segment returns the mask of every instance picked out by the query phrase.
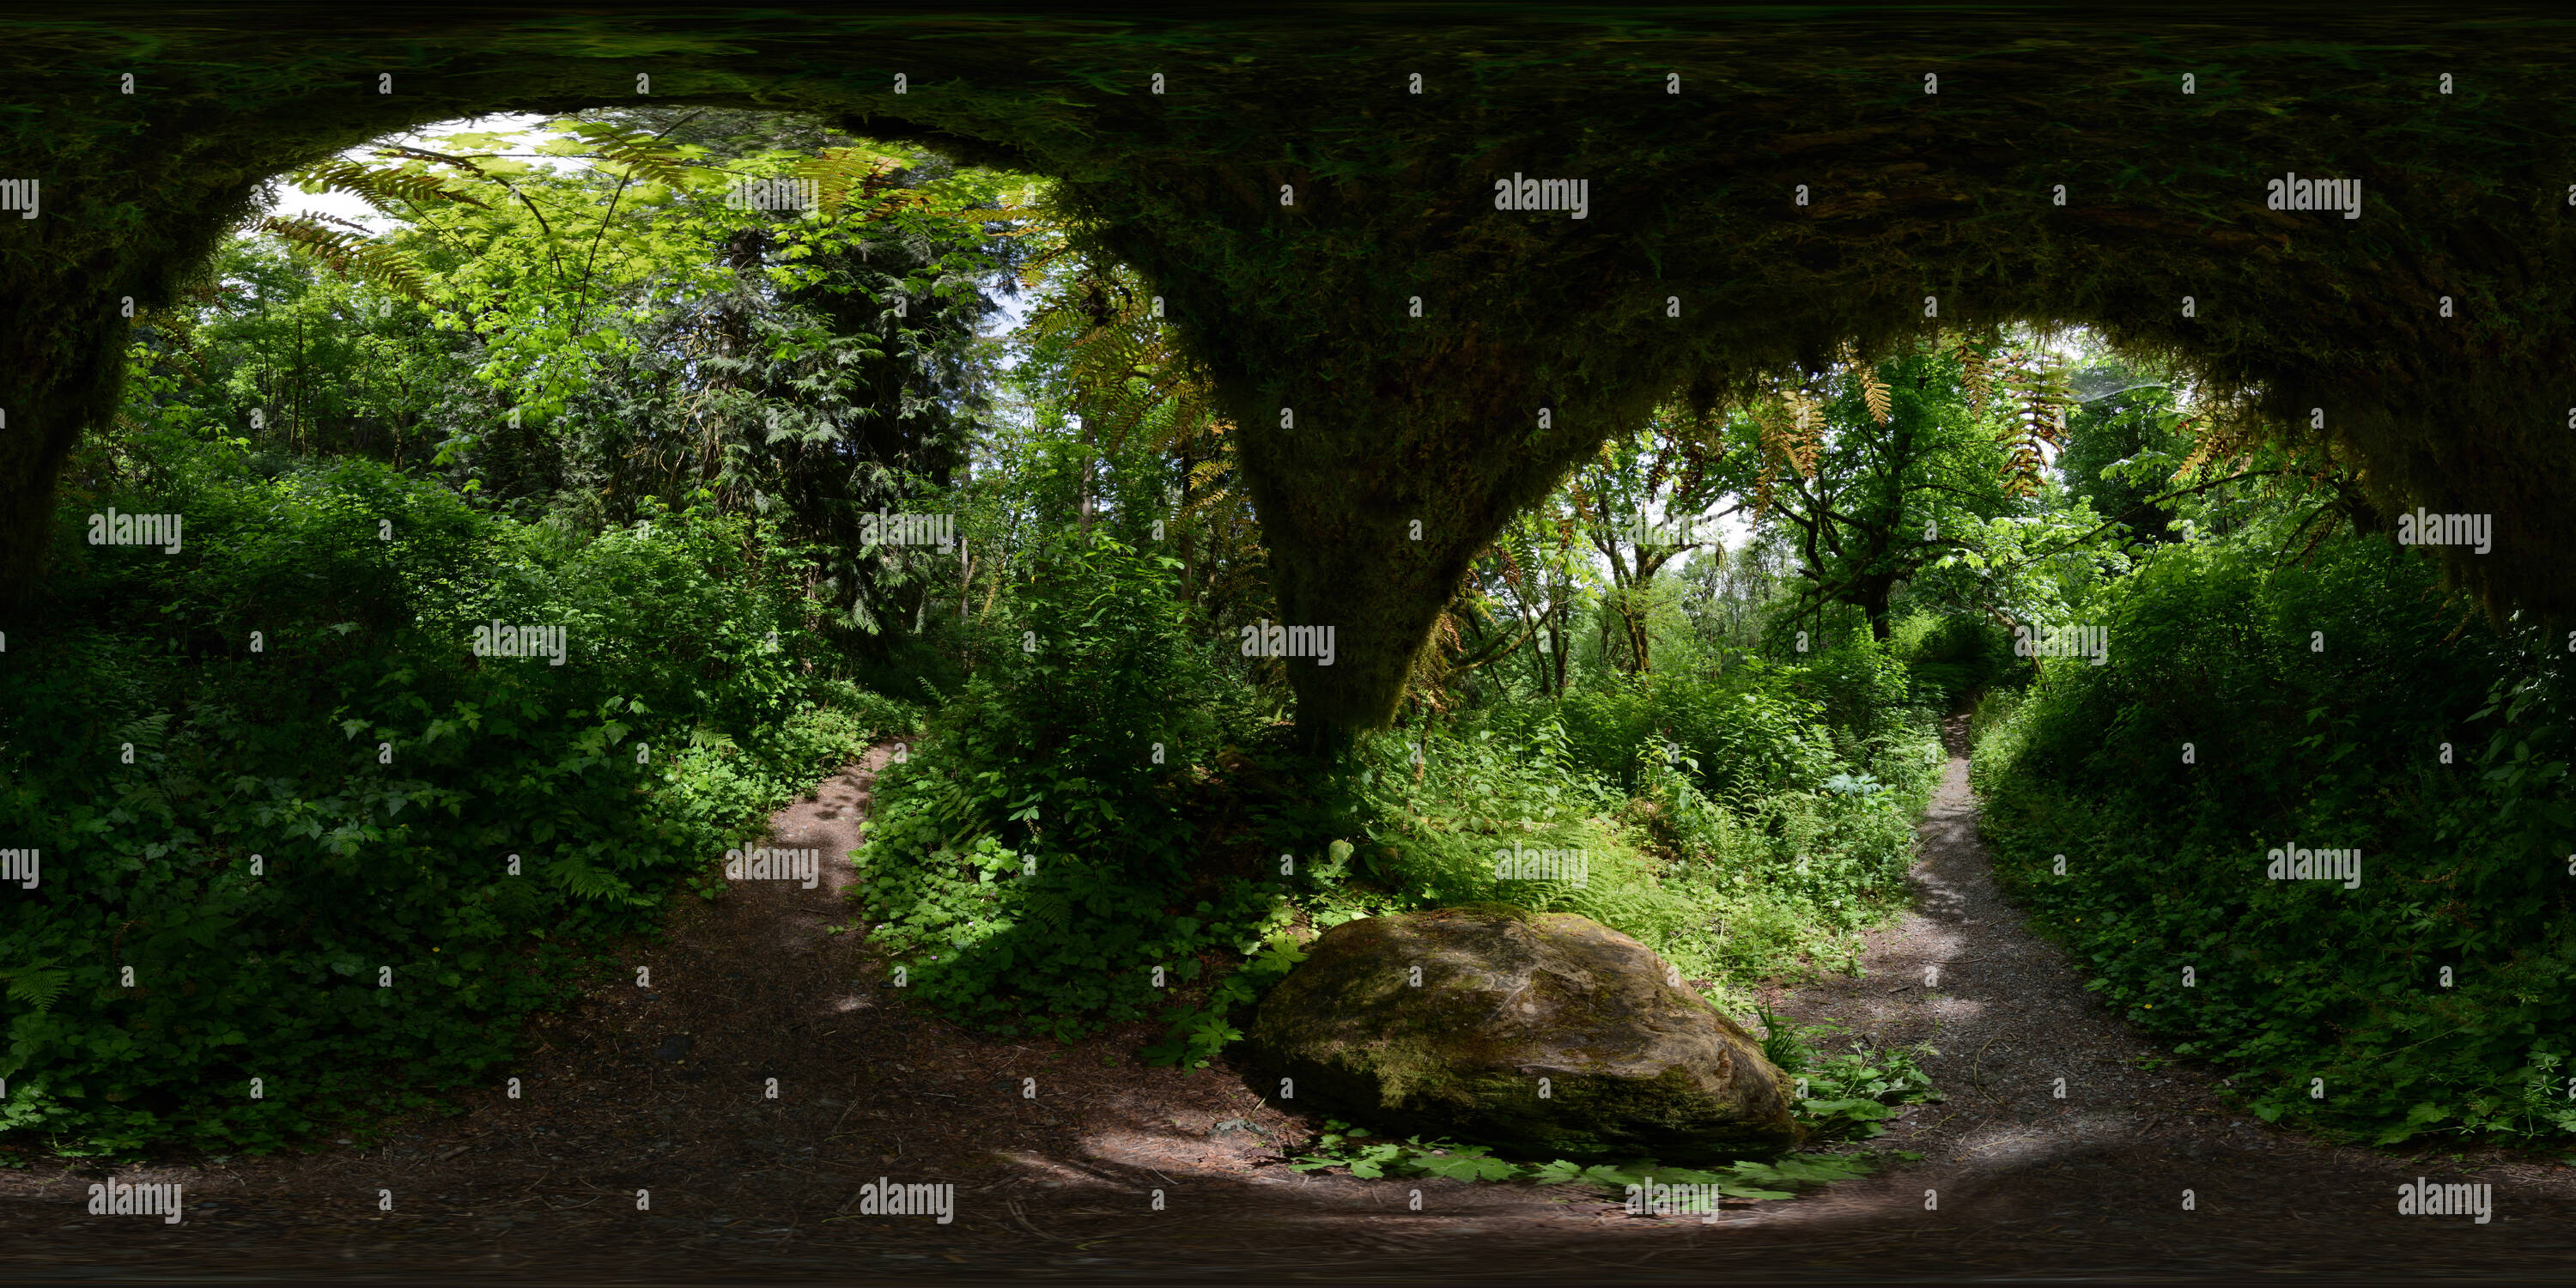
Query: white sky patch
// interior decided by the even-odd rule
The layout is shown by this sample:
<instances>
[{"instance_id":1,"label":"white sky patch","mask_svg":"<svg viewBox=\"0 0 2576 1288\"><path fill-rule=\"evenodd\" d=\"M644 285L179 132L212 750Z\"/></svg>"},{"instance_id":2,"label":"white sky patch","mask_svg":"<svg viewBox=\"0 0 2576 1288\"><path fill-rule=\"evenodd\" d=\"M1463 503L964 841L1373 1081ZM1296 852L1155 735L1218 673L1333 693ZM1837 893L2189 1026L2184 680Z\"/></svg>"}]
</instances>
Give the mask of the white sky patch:
<instances>
[{"instance_id":1,"label":"white sky patch","mask_svg":"<svg viewBox=\"0 0 2576 1288\"><path fill-rule=\"evenodd\" d=\"M993 295L1000 309L985 322L981 334L990 337L1006 336L1018 330L1035 302L1035 293L1023 290L1016 297L1000 293L998 289ZM1017 354L1005 354L1000 365L1005 370L1016 365L1019 360Z\"/></svg>"},{"instance_id":2,"label":"white sky patch","mask_svg":"<svg viewBox=\"0 0 2576 1288\"><path fill-rule=\"evenodd\" d=\"M1749 505L1744 509L1723 516L1716 521L1715 526L1727 551L1732 552L1742 550L1752 539L1755 530Z\"/></svg>"}]
</instances>

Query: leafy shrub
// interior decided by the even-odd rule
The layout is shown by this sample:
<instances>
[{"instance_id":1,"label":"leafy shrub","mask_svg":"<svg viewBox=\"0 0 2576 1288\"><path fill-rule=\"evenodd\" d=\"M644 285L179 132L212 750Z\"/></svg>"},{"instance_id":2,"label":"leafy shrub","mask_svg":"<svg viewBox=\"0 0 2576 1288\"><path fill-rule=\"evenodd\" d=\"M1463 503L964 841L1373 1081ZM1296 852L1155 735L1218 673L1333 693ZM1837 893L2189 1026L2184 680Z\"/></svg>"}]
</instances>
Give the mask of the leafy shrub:
<instances>
[{"instance_id":1,"label":"leafy shrub","mask_svg":"<svg viewBox=\"0 0 2576 1288\"><path fill-rule=\"evenodd\" d=\"M1307 956L1293 934L1273 935L1264 949L1214 986L1201 1006L1175 1008L1177 1015L1165 1039L1140 1053L1149 1065L1205 1068L1225 1046L1244 1037L1242 1031L1231 1023L1232 1012L1255 1002Z\"/></svg>"},{"instance_id":2,"label":"leafy shrub","mask_svg":"<svg viewBox=\"0 0 2576 1288\"><path fill-rule=\"evenodd\" d=\"M1360 736L1340 763L1318 768L1264 739L1251 687L1229 679L1187 631L1169 562L1104 539L1054 553L1042 578L1018 590L987 662L909 763L883 776L854 895L921 1002L988 1029L1069 1036L1174 999L1153 982L1208 989L1168 1009L1168 1035L1145 1053L1152 1062L1201 1066L1239 1034L1233 1019L1294 959L1282 928L1301 920L1309 934L1357 917L1487 901L1582 914L1635 937L1724 993L1830 950L1849 956L1858 930L1902 900L1912 827L1941 759L1923 721L1871 714L1838 734L1804 684L1849 703L1903 694L1900 667L1872 648L1823 673L1751 663L1721 680L1659 674L1578 691L1563 703L1517 704L1472 720ZM1514 849L1582 852L1585 879L1502 880L1493 855ZM1207 964L1258 950L1252 965L1202 984ZM1673 735L1709 752L1705 763L1680 755Z\"/></svg>"},{"instance_id":3,"label":"leafy shrub","mask_svg":"<svg viewBox=\"0 0 2576 1288\"><path fill-rule=\"evenodd\" d=\"M1958 709L1970 696L2029 675L2029 663L2012 655L2012 636L2003 626L1980 617L1918 613L1900 619L1893 628L1889 651L1902 660L1910 680L1910 702L1946 713Z\"/></svg>"},{"instance_id":4,"label":"leafy shrub","mask_svg":"<svg viewBox=\"0 0 2576 1288\"><path fill-rule=\"evenodd\" d=\"M1695 909L1693 932L1667 941L1662 950L1689 974L1714 981L1732 1009L1736 990L1828 957L1848 966L1858 958L1858 932L1903 905L1912 858L1912 818L1927 794L1928 769L1916 768L1890 789L1867 793L1785 792L1722 803L1700 791L1689 759L1669 746L1629 810L1656 853L1666 857L1666 885ZM1911 762L1918 767L1936 763L1937 747L1917 742Z\"/></svg>"},{"instance_id":5,"label":"leafy shrub","mask_svg":"<svg viewBox=\"0 0 2576 1288\"><path fill-rule=\"evenodd\" d=\"M2393 1143L2427 1131L2512 1137L2561 1136L2576 1125L2561 1079L2576 1026L2576 998L2562 985L2576 953L2564 840L2569 826L2567 661L2558 651L2467 628L2441 607L2428 565L2382 540L2344 539L2321 546L2316 567L2281 569L2231 544L2170 547L2113 587L2105 602L2113 644L2106 667L2052 658L2028 697L1980 713L1976 768L2003 883L2095 970L2093 986L2141 1026L2231 1074L2257 1114ZM2267 850L2291 845L2363 851L2360 887L2267 878Z\"/></svg>"},{"instance_id":6,"label":"leafy shrub","mask_svg":"<svg viewBox=\"0 0 2576 1288\"><path fill-rule=\"evenodd\" d=\"M1639 677L1611 676L1569 691L1560 704L1531 703L1505 709L1486 717L1494 733L1508 741L1526 742L1551 720L1561 727L1569 765L1630 791L1638 785L1656 746L1673 742L1702 767L1702 788L1719 796L1813 788L1835 769L1836 744L1822 705L1796 691L1801 670L1748 659L1721 678L1709 678L1679 673L1651 672Z\"/></svg>"},{"instance_id":7,"label":"leafy shrub","mask_svg":"<svg viewBox=\"0 0 2576 1288\"><path fill-rule=\"evenodd\" d=\"M1530 742L1514 744L1482 731L1458 739L1433 735L1421 780L1403 770L1410 750L1396 738L1374 740L1347 771L1362 803L1355 820L1360 837L1357 866L1383 891L1387 912L1492 901L1584 915L1651 944L1685 924L1691 910L1660 887L1657 864L1614 817L1624 799L1597 779L1569 771L1572 756L1557 726L1547 725ZM1583 879L1499 879L1495 855L1515 850L1581 851L1587 862Z\"/></svg>"},{"instance_id":8,"label":"leafy shrub","mask_svg":"<svg viewBox=\"0 0 2576 1288\"><path fill-rule=\"evenodd\" d=\"M1885 1123L1899 1115L1905 1105L1943 1100L1918 1060L1939 1051L1923 1043L1908 1047L1875 1048L1864 1042L1853 1042L1843 1052L1805 1058L1796 1070L1806 1091L1799 1101L1799 1113L1814 1139L1874 1138L1885 1134Z\"/></svg>"},{"instance_id":9,"label":"leafy shrub","mask_svg":"<svg viewBox=\"0 0 2576 1288\"><path fill-rule=\"evenodd\" d=\"M360 463L263 479L173 442L163 488L148 496L67 496L60 521L75 529L91 508L185 514L183 551L87 546L75 530L51 585L56 605L37 631L15 633L0 680L0 837L44 854L43 883L0 904L0 964L11 1005L0 1128L46 1134L64 1151L118 1153L170 1138L225 1150L269 1148L345 1113L410 1105L512 1057L519 1017L566 995L581 945L644 928L676 877L707 865L766 810L866 744L870 715L834 708L798 676L797 597L780 585L788 558L743 524L684 520L582 542L474 512L445 492ZM472 654L472 628L491 619L568 625L568 664Z\"/></svg>"},{"instance_id":10,"label":"leafy shrub","mask_svg":"<svg viewBox=\"0 0 2576 1288\"><path fill-rule=\"evenodd\" d=\"M1066 1038L1102 1023L1137 1018L1170 995L1155 986L1153 969L1166 968L1166 988L1198 978L1201 952L1251 944L1286 920L1278 887L1240 877L1220 881L1197 865L1189 795L1216 757L1224 698L1205 646L1189 641L1174 588L1176 563L1105 540L1061 552L1039 583L1021 592L992 660L930 725L929 739L911 760L882 777L853 896L879 925L876 942L903 962L918 999L958 1018L1006 1033L1032 1028Z\"/></svg>"},{"instance_id":11,"label":"leafy shrub","mask_svg":"<svg viewBox=\"0 0 2576 1288\"><path fill-rule=\"evenodd\" d=\"M1905 666L1892 650L1865 635L1854 634L1804 665L1784 669L1793 688L1813 699L1824 723L1836 733L1843 760L1863 758L1865 749L1890 736L1900 736L1919 719L1911 701L1911 686Z\"/></svg>"},{"instance_id":12,"label":"leafy shrub","mask_svg":"<svg viewBox=\"0 0 2576 1288\"><path fill-rule=\"evenodd\" d=\"M1637 939L1710 987L1722 1008L1740 1011L1748 985L1828 956L1849 960L1858 950L1857 932L1902 904L1912 852L1911 817L1922 806L1941 760L1937 745L1920 736L1884 758L1894 782L1877 792L1836 795L1806 789L1716 798L1701 788L1705 774L1673 743L1655 740L1640 748L1633 796L1582 768L1585 758L1560 724L1544 721L1522 742L1497 732L1522 722L1504 719L1483 728L1439 728L1364 738L1339 776L1316 792L1306 830L1282 824L1269 850L1324 849L1328 827L1353 839L1350 863L1324 866L1294 894L1319 928L1355 917L1488 901L1584 915ZM1497 880L1494 854L1514 848L1583 851L1589 861L1585 880Z\"/></svg>"}]
</instances>

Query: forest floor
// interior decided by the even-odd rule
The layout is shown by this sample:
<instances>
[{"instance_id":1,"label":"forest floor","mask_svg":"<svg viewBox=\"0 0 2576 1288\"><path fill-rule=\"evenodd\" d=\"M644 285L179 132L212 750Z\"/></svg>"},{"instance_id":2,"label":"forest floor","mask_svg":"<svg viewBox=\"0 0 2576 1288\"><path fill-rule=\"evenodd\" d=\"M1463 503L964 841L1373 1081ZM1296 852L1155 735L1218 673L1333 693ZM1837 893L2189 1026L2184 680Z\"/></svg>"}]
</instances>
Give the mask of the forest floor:
<instances>
[{"instance_id":1,"label":"forest floor","mask_svg":"<svg viewBox=\"0 0 2576 1288\"><path fill-rule=\"evenodd\" d=\"M2487 1152L2424 1154L2329 1147L2227 1111L2201 1072L2174 1064L2100 1007L2056 949L2029 933L1990 882L1956 720L1948 776L1922 825L1916 908L1870 936L1864 975L1773 989L1769 1000L1795 1022L1837 1022L1877 1046L1929 1043L1923 1063L1948 1099L1915 1109L1867 1147L1888 1157L1881 1173L1789 1201L1731 1203L1717 1219L1632 1217L1595 1190L1299 1174L1286 1161L1312 1127L1263 1103L1238 1075L1140 1068L1132 1054L1155 1030L1135 1024L1071 1046L980 1037L908 1008L847 925L847 862L889 744L773 818L771 844L824 849L819 886L753 882L676 915L669 939L630 951L653 984L605 986L539 1027L517 1101L494 1089L461 1097L464 1114L399 1123L314 1154L117 1168L120 1181L184 1183L186 1221L85 1215L86 1186L106 1173L69 1160L0 1175L0 1281L156 1278L693 1283L774 1279L1515 1280L2167 1279L2265 1272L2347 1279L2576 1279L2576 1170ZM2493 1184L2493 1221L2397 1215L2396 1186L2418 1178ZM954 1218L858 1215L858 1187L875 1179L954 1185Z\"/></svg>"}]
</instances>

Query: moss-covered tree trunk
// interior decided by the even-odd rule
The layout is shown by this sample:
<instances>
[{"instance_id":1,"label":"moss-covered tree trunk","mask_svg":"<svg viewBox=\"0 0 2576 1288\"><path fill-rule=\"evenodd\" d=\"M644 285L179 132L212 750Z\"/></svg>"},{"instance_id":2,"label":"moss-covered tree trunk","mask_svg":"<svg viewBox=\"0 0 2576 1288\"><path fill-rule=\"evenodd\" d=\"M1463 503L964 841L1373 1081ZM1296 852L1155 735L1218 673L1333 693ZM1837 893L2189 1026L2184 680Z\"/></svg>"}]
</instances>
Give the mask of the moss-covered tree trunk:
<instances>
[{"instance_id":1,"label":"moss-covered tree trunk","mask_svg":"<svg viewBox=\"0 0 2576 1288\"><path fill-rule=\"evenodd\" d=\"M80 273L66 271L28 292L0 299L0 455L0 613L12 618L28 606L53 519L57 480L66 458L86 428L104 422L115 406L127 325L116 302L102 298Z\"/></svg>"},{"instance_id":2,"label":"moss-covered tree trunk","mask_svg":"<svg viewBox=\"0 0 2576 1288\"><path fill-rule=\"evenodd\" d=\"M1641 295L1572 291L1580 276L1560 270L1560 239L1588 231L1560 214L1530 217L1473 254L1455 247L1490 211L1490 178L1476 172L1426 177L1426 195L1315 180L1309 172L1226 168L1154 185L1142 198L1134 186L1073 192L1103 221L1105 249L1140 266L1168 296L1167 311L1189 349L1210 367L1234 420L1240 459L1262 530L1281 623L1333 627L1333 660L1288 659L1302 740L1321 751L1392 720L1415 662L1475 556L1610 433L1635 429L1679 377L1668 334L1603 356L1602 338L1646 326Z\"/></svg>"},{"instance_id":3,"label":"moss-covered tree trunk","mask_svg":"<svg viewBox=\"0 0 2576 1288\"><path fill-rule=\"evenodd\" d=\"M1287 670L1298 696L1297 719L1310 747L1332 747L1351 731L1389 723L1413 665L1472 560L1519 511L1540 499L1619 417L1636 415L1639 398L1539 388L1537 354L1496 348L1489 367L1472 372L1399 344L1380 358L1383 376L1323 386L1277 371L1257 381L1270 396L1239 399L1244 466L1267 546L1282 623L1333 626L1333 663L1291 659ZM1542 408L1553 427L1538 428Z\"/></svg>"}]
</instances>

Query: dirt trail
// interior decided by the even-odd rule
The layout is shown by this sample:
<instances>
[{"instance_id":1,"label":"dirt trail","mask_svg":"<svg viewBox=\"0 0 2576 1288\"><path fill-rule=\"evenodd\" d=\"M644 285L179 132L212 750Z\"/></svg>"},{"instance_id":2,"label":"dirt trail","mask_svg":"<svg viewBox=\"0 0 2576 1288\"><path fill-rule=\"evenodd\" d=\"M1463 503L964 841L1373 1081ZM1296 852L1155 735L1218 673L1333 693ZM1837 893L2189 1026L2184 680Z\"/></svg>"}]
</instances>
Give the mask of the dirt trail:
<instances>
[{"instance_id":1,"label":"dirt trail","mask_svg":"<svg viewBox=\"0 0 2576 1288\"><path fill-rule=\"evenodd\" d=\"M843 926L848 864L887 745L772 819L770 844L824 852L817 886L742 882L722 900L682 910L668 941L628 951L653 987L611 986L542 1026L518 1102L493 1091L465 1097L470 1111L315 1155L121 1169L119 1179L186 1184L187 1222L85 1216L81 1202L97 1170L50 1166L0 1176L0 1279L31 1280L180 1275L434 1281L546 1278L680 1284L727 1278L1383 1279L1798 1280L2026 1275L2161 1278L2267 1270L2355 1277L2576 1278L2576 1184L2561 1166L2459 1164L2323 1147L2221 1110L2197 1072L2142 1068L2156 1054L2092 1001L2081 975L2025 930L1990 882L1954 722L1950 773L1922 827L1918 909L1871 938L1865 977L1779 992L1774 1004L1799 1021L1839 1020L1879 1044L1927 1041L1942 1053L1925 1061L1949 1100L1917 1110L1872 1147L1925 1157L1797 1201L1736 1205L1717 1220L1631 1218L1589 1192L1298 1175L1276 1158L1303 1130L1230 1076L1138 1068L1130 1055L1150 1031L1136 1025L1069 1047L972 1035L905 1007ZM2495 1221L2395 1215L2395 1185L2418 1176L2494 1184ZM857 1216L858 1187L876 1178L955 1185L954 1218Z\"/></svg>"},{"instance_id":2,"label":"dirt trail","mask_svg":"<svg viewBox=\"0 0 2576 1288\"><path fill-rule=\"evenodd\" d=\"M2145 1041L2093 998L2084 973L2028 929L1994 884L1968 783L1964 717L1944 726L1952 759L1919 831L1915 909L1870 938L1865 975L1782 993L1773 1004L1800 1021L1838 1020L1880 1046L1927 1042L1941 1053L1922 1062L1947 1100L1914 1111L1875 1145L1923 1153L1922 1162L1797 1203L1762 1205L1752 1224L1776 1232L1858 1237L1877 1251L1845 1267L1907 1274L1996 1273L2164 1276L2264 1271L2339 1275L2576 1278L2576 1172L2554 1164L2511 1163L2490 1151L2403 1154L2328 1146L2226 1109L2212 1078ZM2419 1177L2494 1185L2494 1220L2397 1215L2396 1186ZM1923 1211L1925 1189L1937 1191L1939 1212Z\"/></svg>"}]
</instances>

